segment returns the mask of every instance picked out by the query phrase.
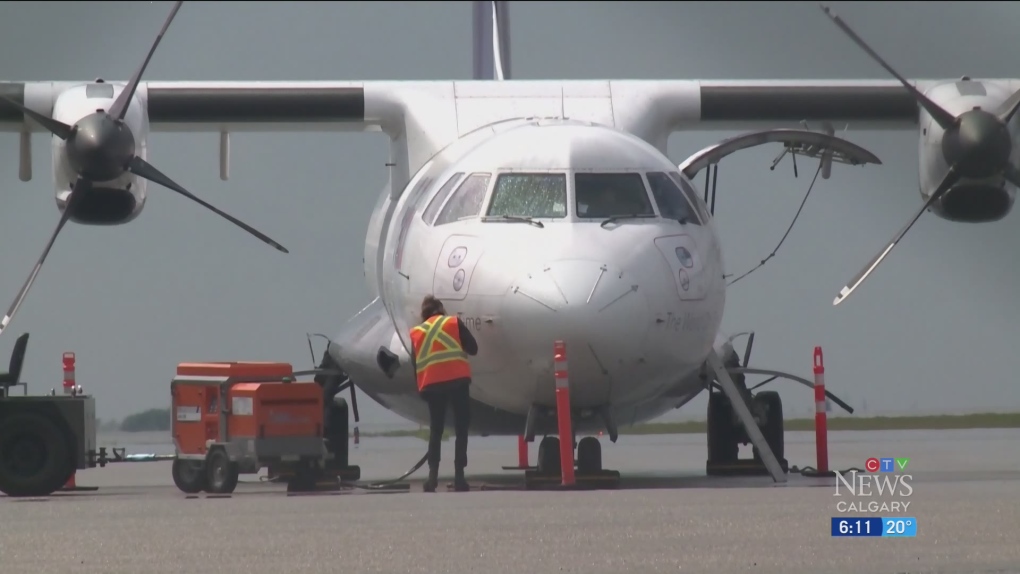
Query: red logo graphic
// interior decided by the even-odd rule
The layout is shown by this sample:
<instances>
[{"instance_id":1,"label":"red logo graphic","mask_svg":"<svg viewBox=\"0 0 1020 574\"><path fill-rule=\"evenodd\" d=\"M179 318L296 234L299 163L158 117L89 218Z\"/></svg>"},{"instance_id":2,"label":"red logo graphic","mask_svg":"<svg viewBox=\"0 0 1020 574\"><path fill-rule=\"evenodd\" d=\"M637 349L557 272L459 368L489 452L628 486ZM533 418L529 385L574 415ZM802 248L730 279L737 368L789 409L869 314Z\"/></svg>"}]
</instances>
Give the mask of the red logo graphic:
<instances>
[{"instance_id":1,"label":"red logo graphic","mask_svg":"<svg viewBox=\"0 0 1020 574\"><path fill-rule=\"evenodd\" d=\"M879 459L875 458L868 458L865 463L865 467L868 472L878 472L880 467L880 463Z\"/></svg>"}]
</instances>

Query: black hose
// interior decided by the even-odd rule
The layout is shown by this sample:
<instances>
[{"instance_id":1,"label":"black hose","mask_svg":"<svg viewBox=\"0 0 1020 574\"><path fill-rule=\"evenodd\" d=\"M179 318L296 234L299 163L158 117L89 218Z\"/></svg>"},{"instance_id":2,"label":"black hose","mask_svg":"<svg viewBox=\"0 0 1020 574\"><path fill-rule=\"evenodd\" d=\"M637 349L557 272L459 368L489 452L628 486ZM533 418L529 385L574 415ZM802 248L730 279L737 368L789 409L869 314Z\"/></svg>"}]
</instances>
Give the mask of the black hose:
<instances>
[{"instance_id":1,"label":"black hose","mask_svg":"<svg viewBox=\"0 0 1020 574\"><path fill-rule=\"evenodd\" d=\"M402 490L409 489L409 485L398 484L418 470L427 462L428 456L427 451L418 462L402 475L396 478L372 483L353 482L340 480L337 486L352 488L358 488L368 490ZM277 482L281 481L279 477L270 478L261 476L260 481Z\"/></svg>"},{"instance_id":2,"label":"black hose","mask_svg":"<svg viewBox=\"0 0 1020 574\"><path fill-rule=\"evenodd\" d=\"M795 465L789 467L789 473L794 474L799 474L806 477L810 477L835 476L837 473L842 475L851 472L862 472L860 468L852 467L841 470L830 470L824 473L811 466L798 467Z\"/></svg>"},{"instance_id":3,"label":"black hose","mask_svg":"<svg viewBox=\"0 0 1020 574\"><path fill-rule=\"evenodd\" d=\"M404 474L397 478L389 480L372 483L349 482L341 481L339 485L343 486L371 490L385 490L392 489L412 474L418 470L427 462L428 456L427 450L425 455L411 468ZM399 485L402 491L404 485Z\"/></svg>"}]
</instances>

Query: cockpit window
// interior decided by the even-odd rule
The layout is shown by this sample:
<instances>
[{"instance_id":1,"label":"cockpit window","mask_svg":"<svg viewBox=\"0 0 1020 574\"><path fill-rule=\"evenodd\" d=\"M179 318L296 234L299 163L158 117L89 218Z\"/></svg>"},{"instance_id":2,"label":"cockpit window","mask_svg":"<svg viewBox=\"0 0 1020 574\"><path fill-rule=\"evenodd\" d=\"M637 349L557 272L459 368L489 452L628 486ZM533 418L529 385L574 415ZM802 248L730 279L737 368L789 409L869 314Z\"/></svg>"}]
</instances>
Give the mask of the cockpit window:
<instances>
[{"instance_id":1,"label":"cockpit window","mask_svg":"<svg viewBox=\"0 0 1020 574\"><path fill-rule=\"evenodd\" d=\"M549 173L507 173L499 175L495 185L491 202L486 215L492 217L502 216L536 218L562 218L566 216L566 203L567 199L565 174Z\"/></svg>"},{"instance_id":2,"label":"cockpit window","mask_svg":"<svg viewBox=\"0 0 1020 574\"><path fill-rule=\"evenodd\" d=\"M94 83L90 84L86 84L85 90L87 99L102 98L110 99L114 98L114 89L113 85L104 83Z\"/></svg>"},{"instance_id":3,"label":"cockpit window","mask_svg":"<svg viewBox=\"0 0 1020 574\"><path fill-rule=\"evenodd\" d=\"M663 172L648 172L646 176L662 217L677 220L683 223L690 223L697 224L701 222L696 215L695 204L690 202L676 182Z\"/></svg>"},{"instance_id":4,"label":"cockpit window","mask_svg":"<svg viewBox=\"0 0 1020 574\"><path fill-rule=\"evenodd\" d=\"M433 224L438 213L444 202L451 192L464 176L464 172L459 172L452 175L436 194L427 206L422 215L422 220L431 226Z\"/></svg>"},{"instance_id":5,"label":"cockpit window","mask_svg":"<svg viewBox=\"0 0 1020 574\"><path fill-rule=\"evenodd\" d=\"M576 173L575 178L575 191L577 216L581 218L606 218L627 215L653 215L654 212L643 181L639 173Z\"/></svg>"},{"instance_id":6,"label":"cockpit window","mask_svg":"<svg viewBox=\"0 0 1020 574\"><path fill-rule=\"evenodd\" d=\"M483 200L486 194L491 176L489 173L474 173L467 177L464 181L450 197L436 221L434 225L441 225L469 218L476 217L480 214Z\"/></svg>"},{"instance_id":7,"label":"cockpit window","mask_svg":"<svg viewBox=\"0 0 1020 574\"><path fill-rule=\"evenodd\" d=\"M678 172L669 172L672 179L678 184L691 205L694 205L700 217L702 222L708 222L712 216L708 213L708 208L703 199L698 195L697 191L688 180L684 179Z\"/></svg>"}]
</instances>

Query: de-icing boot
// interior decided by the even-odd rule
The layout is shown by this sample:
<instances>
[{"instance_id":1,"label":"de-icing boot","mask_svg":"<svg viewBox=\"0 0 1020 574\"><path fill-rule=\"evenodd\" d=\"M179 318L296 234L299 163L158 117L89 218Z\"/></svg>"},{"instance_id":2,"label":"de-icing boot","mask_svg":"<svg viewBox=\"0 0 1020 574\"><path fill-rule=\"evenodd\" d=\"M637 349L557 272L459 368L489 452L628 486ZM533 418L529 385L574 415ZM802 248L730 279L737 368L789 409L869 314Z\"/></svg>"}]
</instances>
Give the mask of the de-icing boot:
<instances>
[{"instance_id":1,"label":"de-icing boot","mask_svg":"<svg viewBox=\"0 0 1020 574\"><path fill-rule=\"evenodd\" d=\"M427 479L423 485L423 492L435 492L438 484L438 467L430 467L429 471L429 475Z\"/></svg>"},{"instance_id":2,"label":"de-icing boot","mask_svg":"<svg viewBox=\"0 0 1020 574\"><path fill-rule=\"evenodd\" d=\"M455 470L454 489L458 492L465 492L470 490L470 487L465 478L464 472L464 468L460 467Z\"/></svg>"}]
</instances>

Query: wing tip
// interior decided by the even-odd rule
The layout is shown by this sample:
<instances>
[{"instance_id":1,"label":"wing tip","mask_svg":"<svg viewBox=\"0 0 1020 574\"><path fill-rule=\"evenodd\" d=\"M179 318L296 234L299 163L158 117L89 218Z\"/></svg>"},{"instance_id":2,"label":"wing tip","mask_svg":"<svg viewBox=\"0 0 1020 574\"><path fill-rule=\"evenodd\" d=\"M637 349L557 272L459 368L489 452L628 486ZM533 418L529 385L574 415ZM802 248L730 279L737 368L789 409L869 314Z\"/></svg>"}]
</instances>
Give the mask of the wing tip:
<instances>
[{"instance_id":1,"label":"wing tip","mask_svg":"<svg viewBox=\"0 0 1020 574\"><path fill-rule=\"evenodd\" d=\"M833 306L837 306L845 300L850 295L853 290L849 286L845 286L833 300Z\"/></svg>"}]
</instances>

